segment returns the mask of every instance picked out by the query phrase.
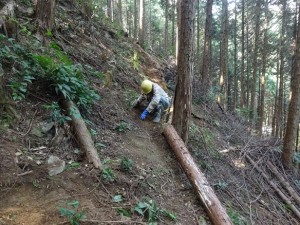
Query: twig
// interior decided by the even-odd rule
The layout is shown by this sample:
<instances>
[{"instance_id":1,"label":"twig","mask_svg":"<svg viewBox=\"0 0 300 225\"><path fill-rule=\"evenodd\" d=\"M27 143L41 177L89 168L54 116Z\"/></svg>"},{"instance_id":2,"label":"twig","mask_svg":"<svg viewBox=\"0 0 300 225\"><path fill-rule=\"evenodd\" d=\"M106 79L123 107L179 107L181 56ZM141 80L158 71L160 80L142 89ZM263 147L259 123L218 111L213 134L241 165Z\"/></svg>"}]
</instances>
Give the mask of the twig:
<instances>
[{"instance_id":1,"label":"twig","mask_svg":"<svg viewBox=\"0 0 300 225\"><path fill-rule=\"evenodd\" d=\"M97 176L95 176L98 181L107 193L110 197L114 197L112 195L107 189L101 181Z\"/></svg>"},{"instance_id":2,"label":"twig","mask_svg":"<svg viewBox=\"0 0 300 225\"><path fill-rule=\"evenodd\" d=\"M291 201L277 186L273 181L271 181L267 174L260 168L257 165L251 158L250 156L246 155L246 157L250 163L254 166L257 171L260 172L265 179L270 185L277 193L284 202L284 203L288 205L289 207L300 220L300 212Z\"/></svg>"},{"instance_id":3,"label":"twig","mask_svg":"<svg viewBox=\"0 0 300 225\"><path fill-rule=\"evenodd\" d=\"M300 198L299 196L296 192L285 179L278 171L276 167L270 162L268 161L267 163L271 170L278 178L283 185L283 186L295 200L299 205L300 207Z\"/></svg>"},{"instance_id":4,"label":"twig","mask_svg":"<svg viewBox=\"0 0 300 225\"><path fill-rule=\"evenodd\" d=\"M31 93L28 94L48 104L52 103L51 102L42 98Z\"/></svg>"},{"instance_id":5,"label":"twig","mask_svg":"<svg viewBox=\"0 0 300 225\"><path fill-rule=\"evenodd\" d=\"M23 173L17 174L18 178L20 176L28 175L26 174L30 174L34 171L31 170L29 171L27 171Z\"/></svg>"},{"instance_id":6,"label":"twig","mask_svg":"<svg viewBox=\"0 0 300 225\"><path fill-rule=\"evenodd\" d=\"M36 114L38 110L36 110L30 122L29 128L28 129L24 134L14 131L13 132L17 134L22 136L26 136L30 131L31 130L33 121Z\"/></svg>"}]
</instances>

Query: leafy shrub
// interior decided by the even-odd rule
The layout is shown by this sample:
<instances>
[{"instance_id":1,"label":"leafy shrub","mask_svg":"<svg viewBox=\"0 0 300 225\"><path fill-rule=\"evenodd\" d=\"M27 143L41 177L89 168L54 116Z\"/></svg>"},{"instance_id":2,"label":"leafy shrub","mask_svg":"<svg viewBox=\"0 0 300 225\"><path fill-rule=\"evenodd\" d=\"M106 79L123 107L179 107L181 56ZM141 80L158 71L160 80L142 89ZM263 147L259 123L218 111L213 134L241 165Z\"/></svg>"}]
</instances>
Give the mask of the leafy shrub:
<instances>
[{"instance_id":1,"label":"leafy shrub","mask_svg":"<svg viewBox=\"0 0 300 225\"><path fill-rule=\"evenodd\" d=\"M171 219L174 220L176 220L176 215L173 213L166 210L162 208L159 208L154 200L150 199L149 199L138 203L135 207L134 210L135 211L139 214L148 219L149 224L155 224L152 222L155 222L159 220L161 216L162 215L166 216Z\"/></svg>"},{"instance_id":2,"label":"leafy shrub","mask_svg":"<svg viewBox=\"0 0 300 225\"><path fill-rule=\"evenodd\" d=\"M130 159L126 157L124 157L121 161L121 170L124 171L128 171L132 170L133 165L133 161Z\"/></svg>"},{"instance_id":3,"label":"leafy shrub","mask_svg":"<svg viewBox=\"0 0 300 225\"><path fill-rule=\"evenodd\" d=\"M86 213L84 212L78 212L79 201L75 200L75 201L67 203L67 208L61 207L58 208L58 209L60 212L61 216L67 217L67 218L71 225L79 225L80 223L80 221L84 221L86 218Z\"/></svg>"},{"instance_id":4,"label":"leafy shrub","mask_svg":"<svg viewBox=\"0 0 300 225\"><path fill-rule=\"evenodd\" d=\"M50 82L51 85L58 94L62 94L67 99L72 100L81 107L88 108L93 103L101 97L85 82L83 69L81 65L75 65L61 49L56 43L51 43L47 49L39 48L40 54L34 54L26 47L17 43L12 39L8 39L4 35L0 35L0 62L6 62L7 66L11 66L10 80L8 85L12 91L12 98L15 100L20 100L24 99L29 85L34 79L42 79ZM91 72L90 68L87 72ZM95 71L94 74L98 74Z\"/></svg>"},{"instance_id":5,"label":"leafy shrub","mask_svg":"<svg viewBox=\"0 0 300 225\"><path fill-rule=\"evenodd\" d=\"M102 177L104 181L108 182L112 182L115 181L116 176L115 175L114 171L110 168L104 168L101 172Z\"/></svg>"}]
</instances>

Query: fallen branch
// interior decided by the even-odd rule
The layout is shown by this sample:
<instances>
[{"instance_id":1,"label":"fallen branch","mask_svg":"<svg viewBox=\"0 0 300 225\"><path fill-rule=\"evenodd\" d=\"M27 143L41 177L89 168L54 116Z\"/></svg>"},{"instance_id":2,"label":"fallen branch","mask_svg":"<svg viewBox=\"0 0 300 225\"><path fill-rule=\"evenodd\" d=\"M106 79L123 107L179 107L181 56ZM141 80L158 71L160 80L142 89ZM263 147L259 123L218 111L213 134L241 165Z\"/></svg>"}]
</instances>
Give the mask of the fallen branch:
<instances>
[{"instance_id":1,"label":"fallen branch","mask_svg":"<svg viewBox=\"0 0 300 225\"><path fill-rule=\"evenodd\" d=\"M18 178L20 176L22 176L33 173L33 171L31 170L29 171L27 171L23 173L17 174Z\"/></svg>"},{"instance_id":2,"label":"fallen branch","mask_svg":"<svg viewBox=\"0 0 300 225\"><path fill-rule=\"evenodd\" d=\"M283 186L289 193L299 205L300 207L300 198L296 191L294 190L292 186L290 186L289 182L285 180L285 178L281 175L277 169L272 163L268 161L267 163L271 170L277 177L279 179Z\"/></svg>"},{"instance_id":3,"label":"fallen branch","mask_svg":"<svg viewBox=\"0 0 300 225\"><path fill-rule=\"evenodd\" d=\"M93 141L84 121L81 116L81 115L78 109L72 101L70 101L64 100L62 104L65 109L72 120L72 125L74 130L75 136L81 148L86 154L88 161L93 164L95 168L100 168L98 169L102 170L102 165L96 149L94 145Z\"/></svg>"},{"instance_id":4,"label":"fallen branch","mask_svg":"<svg viewBox=\"0 0 300 225\"><path fill-rule=\"evenodd\" d=\"M277 186L268 176L262 169L258 167L256 163L252 160L250 156L246 155L247 160L253 165L256 170L262 174L262 175L270 185L277 193L279 196L289 208L293 211L296 216L300 219L300 212L291 201Z\"/></svg>"},{"instance_id":5,"label":"fallen branch","mask_svg":"<svg viewBox=\"0 0 300 225\"><path fill-rule=\"evenodd\" d=\"M215 194L213 189L210 186L205 176L200 170L190 154L183 141L179 136L176 131L172 125L169 124L164 127L163 133L168 142L173 150L180 164L183 168L185 172L195 189L200 199L205 207L208 214L211 220L214 225L232 225L232 223L221 203Z\"/></svg>"}]
</instances>

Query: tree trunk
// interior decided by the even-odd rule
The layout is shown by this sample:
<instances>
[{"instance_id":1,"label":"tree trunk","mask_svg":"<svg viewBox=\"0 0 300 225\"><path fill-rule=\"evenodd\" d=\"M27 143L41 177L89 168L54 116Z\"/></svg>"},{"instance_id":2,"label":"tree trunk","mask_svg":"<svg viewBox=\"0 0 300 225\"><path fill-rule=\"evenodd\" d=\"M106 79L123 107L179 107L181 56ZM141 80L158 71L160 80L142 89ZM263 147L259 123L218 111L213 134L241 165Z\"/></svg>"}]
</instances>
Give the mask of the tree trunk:
<instances>
[{"instance_id":1,"label":"tree trunk","mask_svg":"<svg viewBox=\"0 0 300 225\"><path fill-rule=\"evenodd\" d=\"M113 5L113 0L107 0L107 16L110 20L112 23L114 19L113 16L113 9L112 11L113 8L112 3Z\"/></svg>"},{"instance_id":2,"label":"tree trunk","mask_svg":"<svg viewBox=\"0 0 300 225\"><path fill-rule=\"evenodd\" d=\"M288 116L286 130L284 138L282 157L283 162L287 167L291 167L293 159L293 154L296 147L297 131L299 123L300 109L300 23L298 20L298 33L296 41L296 48L292 66L291 89L291 99L289 105L288 112ZM300 13L299 16L300 19Z\"/></svg>"},{"instance_id":3,"label":"tree trunk","mask_svg":"<svg viewBox=\"0 0 300 225\"><path fill-rule=\"evenodd\" d=\"M184 170L189 179L193 186L198 196L202 202L211 220L214 225L233 225L225 210L221 204L219 200L215 194L213 189L209 185L208 181L204 175L197 166L181 138L180 138L172 125L168 125L164 128L163 133L175 154L180 164Z\"/></svg>"},{"instance_id":4,"label":"tree trunk","mask_svg":"<svg viewBox=\"0 0 300 225\"><path fill-rule=\"evenodd\" d=\"M134 0L134 37L137 41L138 37L138 10L137 1L139 0Z\"/></svg>"},{"instance_id":5,"label":"tree trunk","mask_svg":"<svg viewBox=\"0 0 300 225\"><path fill-rule=\"evenodd\" d=\"M46 1L42 0L38 0L36 6L36 21L38 29L39 30L40 30L43 32L48 30L52 31L55 25L55 9L57 1L55 0L50 0Z\"/></svg>"},{"instance_id":6,"label":"tree trunk","mask_svg":"<svg viewBox=\"0 0 300 225\"><path fill-rule=\"evenodd\" d=\"M235 7L234 12L235 16L234 23L234 78L233 93L232 105L231 110L233 110L233 111L237 108L238 90L238 82L237 65L237 11L236 0L235 1Z\"/></svg>"},{"instance_id":7,"label":"tree trunk","mask_svg":"<svg viewBox=\"0 0 300 225\"><path fill-rule=\"evenodd\" d=\"M144 27L145 23L144 22L144 1L146 0L140 0L139 3L139 43L142 48L144 47L144 31L145 33Z\"/></svg>"},{"instance_id":8,"label":"tree trunk","mask_svg":"<svg viewBox=\"0 0 300 225\"><path fill-rule=\"evenodd\" d=\"M260 0L256 0L256 9L255 32L255 38L253 58L253 62L252 67L253 69L251 87L251 93L250 112L250 119L252 120L256 118L255 102L256 100L256 84L257 78L258 58L258 50L259 44L258 39L259 41L260 25L260 13L261 11Z\"/></svg>"},{"instance_id":9,"label":"tree trunk","mask_svg":"<svg viewBox=\"0 0 300 225\"><path fill-rule=\"evenodd\" d=\"M241 30L242 28L242 34L241 41L242 47L241 52L242 50L241 63L241 69L240 84L241 88L240 95L240 107L243 108L245 107L245 101L246 103L245 97L246 99L245 88L245 0L242 0L242 25Z\"/></svg>"},{"instance_id":10,"label":"tree trunk","mask_svg":"<svg viewBox=\"0 0 300 225\"><path fill-rule=\"evenodd\" d=\"M264 101L265 93L265 79L267 63L268 42L268 0L266 0L265 3L265 12L264 31L264 37L262 61L262 69L261 82L261 87L259 107L258 118L259 116L258 126L258 130L260 135L262 135L262 131L264 118L264 114L265 108L264 110L265 104L265 99Z\"/></svg>"},{"instance_id":11,"label":"tree trunk","mask_svg":"<svg viewBox=\"0 0 300 225\"><path fill-rule=\"evenodd\" d=\"M168 25L168 17L169 3L168 5L169 0L166 0L165 3L166 4L165 7L165 33L164 48L165 52L167 55L168 47L168 28L169 30Z\"/></svg>"},{"instance_id":12,"label":"tree trunk","mask_svg":"<svg viewBox=\"0 0 300 225\"><path fill-rule=\"evenodd\" d=\"M220 55L220 79L219 81L220 91L218 99L218 103L222 105L226 110L227 108L228 86L228 4L227 0L222 0L222 30L221 34Z\"/></svg>"},{"instance_id":13,"label":"tree trunk","mask_svg":"<svg viewBox=\"0 0 300 225\"><path fill-rule=\"evenodd\" d=\"M175 54L176 48L175 44L176 36L175 32L176 28L175 26L176 16L176 1L174 0L172 0L172 54Z\"/></svg>"},{"instance_id":14,"label":"tree trunk","mask_svg":"<svg viewBox=\"0 0 300 225\"><path fill-rule=\"evenodd\" d=\"M73 102L65 100L63 103L63 106L72 120L72 125L74 130L75 136L81 148L86 154L88 161L93 164L95 168L99 168L100 170L102 169L102 165L100 160L96 149L95 148L89 132L86 126L84 121L80 115L80 113L76 106L75 106Z\"/></svg>"},{"instance_id":15,"label":"tree trunk","mask_svg":"<svg viewBox=\"0 0 300 225\"><path fill-rule=\"evenodd\" d=\"M211 29L212 23L212 10L213 0L207 0L206 9L206 15L205 30L205 34L203 52L203 61L201 71L202 81L203 93L204 95L208 95L208 93L210 86L209 72L211 63L211 45L212 33Z\"/></svg>"},{"instance_id":16,"label":"tree trunk","mask_svg":"<svg viewBox=\"0 0 300 225\"><path fill-rule=\"evenodd\" d=\"M285 35L286 17L286 13L287 15L286 8L286 0L283 0L282 15L282 24L280 42L280 57L279 62L280 60L279 75L280 77L279 82L278 101L278 109L277 107L278 113L278 119L277 123L278 129L278 136L281 137L282 137L283 129L283 125L284 121L283 118L284 104L283 106L284 98L284 72L284 56Z\"/></svg>"},{"instance_id":17,"label":"tree trunk","mask_svg":"<svg viewBox=\"0 0 300 225\"><path fill-rule=\"evenodd\" d=\"M187 1L181 1L179 6L181 15L180 14L179 29L179 46L178 63L177 61L178 68L177 83L175 92L174 103L174 114L172 123L177 131L180 135L182 139L186 142L188 141L189 120L191 113L192 84L193 74L193 62L194 40L194 29L196 10L196 0L189 0Z\"/></svg>"}]
</instances>

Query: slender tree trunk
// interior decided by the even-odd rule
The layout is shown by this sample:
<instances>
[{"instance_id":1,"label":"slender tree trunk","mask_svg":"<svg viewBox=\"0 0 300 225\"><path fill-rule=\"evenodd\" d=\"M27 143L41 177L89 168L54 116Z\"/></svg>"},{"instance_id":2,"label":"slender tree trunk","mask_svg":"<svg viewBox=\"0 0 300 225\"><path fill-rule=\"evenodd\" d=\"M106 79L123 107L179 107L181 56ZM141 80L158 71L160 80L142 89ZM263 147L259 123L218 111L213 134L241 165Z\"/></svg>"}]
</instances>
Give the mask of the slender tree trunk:
<instances>
[{"instance_id":1,"label":"slender tree trunk","mask_svg":"<svg viewBox=\"0 0 300 225\"><path fill-rule=\"evenodd\" d=\"M297 144L296 142L297 138L297 130L299 125L300 109L300 24L298 20L298 27L296 43L296 48L292 66L291 87L291 99L289 105L288 112L288 116L286 130L284 138L282 157L283 162L285 166L290 167L292 166L293 154ZM300 13L299 18L300 20Z\"/></svg>"},{"instance_id":2,"label":"slender tree trunk","mask_svg":"<svg viewBox=\"0 0 300 225\"><path fill-rule=\"evenodd\" d=\"M237 11L236 0L235 1L235 7L234 11L235 15L234 24L234 80L233 95L232 108L230 108L234 111L237 107L238 93L238 82L237 65Z\"/></svg>"},{"instance_id":3,"label":"slender tree trunk","mask_svg":"<svg viewBox=\"0 0 300 225\"><path fill-rule=\"evenodd\" d=\"M197 5L197 21L196 38L196 54L195 61L200 62L195 65L195 70L196 68L195 74L199 74L201 70L200 57L201 59L200 48L200 28L201 30L200 23L200 16L201 18L200 9L200 0L198 0Z\"/></svg>"},{"instance_id":4,"label":"slender tree trunk","mask_svg":"<svg viewBox=\"0 0 300 225\"><path fill-rule=\"evenodd\" d=\"M113 18L114 20L113 15L113 10L112 9L113 5L112 7L113 1L114 0L107 0L107 15L111 22L113 22Z\"/></svg>"},{"instance_id":5,"label":"slender tree trunk","mask_svg":"<svg viewBox=\"0 0 300 225\"><path fill-rule=\"evenodd\" d=\"M259 119L258 130L259 130L259 134L262 135L263 122L264 120L265 102L264 97L265 99L265 79L267 63L268 42L268 0L266 0L265 3L265 13L264 28L264 32L262 60L262 69L261 82L260 80L261 86L261 90L259 106L259 111L258 115Z\"/></svg>"},{"instance_id":6,"label":"slender tree trunk","mask_svg":"<svg viewBox=\"0 0 300 225\"><path fill-rule=\"evenodd\" d=\"M137 0L134 0L134 38L137 39L138 39L138 14L139 16L138 11Z\"/></svg>"},{"instance_id":7,"label":"slender tree trunk","mask_svg":"<svg viewBox=\"0 0 300 225\"><path fill-rule=\"evenodd\" d=\"M254 45L253 62L252 66L253 70L251 88L251 94L250 113L250 119L253 120L256 116L255 104L256 96L256 84L257 78L258 58L258 48L259 42L258 44L260 29L260 17L261 9L260 0L256 0L256 8L255 31L255 41Z\"/></svg>"},{"instance_id":8,"label":"slender tree trunk","mask_svg":"<svg viewBox=\"0 0 300 225\"><path fill-rule=\"evenodd\" d=\"M246 103L246 108L249 109L250 107L250 84L250 78L249 80L250 74L250 61L251 59L249 53L250 46L249 42L249 28L250 16L249 16L247 4L246 5L246 25L246 60L246 84L248 85L245 85L246 89L246 100L245 105Z\"/></svg>"},{"instance_id":9,"label":"slender tree trunk","mask_svg":"<svg viewBox=\"0 0 300 225\"><path fill-rule=\"evenodd\" d=\"M176 1L174 0L172 0L172 54L175 54L176 49L175 42L176 36L175 32L176 28L175 26L176 16Z\"/></svg>"},{"instance_id":10,"label":"slender tree trunk","mask_svg":"<svg viewBox=\"0 0 300 225\"><path fill-rule=\"evenodd\" d=\"M245 91L245 8L245 0L242 0L242 27L241 25L242 33L241 41L242 47L241 65L241 72L240 83L241 87L240 98L240 107L243 108L245 107L245 96L246 98Z\"/></svg>"},{"instance_id":11,"label":"slender tree trunk","mask_svg":"<svg viewBox=\"0 0 300 225\"><path fill-rule=\"evenodd\" d=\"M207 0L206 9L206 13L205 32L204 44L203 53L203 61L201 71L202 78L203 94L204 96L207 95L210 87L210 80L209 76L211 61L211 45L212 33L211 29L212 25L212 10L213 0Z\"/></svg>"},{"instance_id":12,"label":"slender tree trunk","mask_svg":"<svg viewBox=\"0 0 300 225\"><path fill-rule=\"evenodd\" d=\"M228 91L228 39L228 4L227 0L222 0L222 30L221 34L220 55L220 81L219 79L220 93L218 98L218 102L226 109L227 109L227 104L228 104L227 100L228 94L227 89Z\"/></svg>"},{"instance_id":13,"label":"slender tree trunk","mask_svg":"<svg viewBox=\"0 0 300 225\"><path fill-rule=\"evenodd\" d=\"M144 6L145 0L140 0L139 3L139 42L140 46L144 47L144 34L145 30L144 26L145 24L144 17L145 19L144 14Z\"/></svg>"},{"instance_id":14,"label":"slender tree trunk","mask_svg":"<svg viewBox=\"0 0 300 225\"><path fill-rule=\"evenodd\" d=\"M165 7L165 36L164 49L167 54L168 46L168 28L169 30L168 25L168 17L169 3L168 5L169 0L166 0L165 3L166 4Z\"/></svg>"},{"instance_id":15,"label":"slender tree trunk","mask_svg":"<svg viewBox=\"0 0 300 225\"><path fill-rule=\"evenodd\" d=\"M277 67L276 72L277 70L276 79L276 89L274 101L274 111L272 125L272 136L278 137L279 132L278 127L279 129L278 122L278 97L279 81L279 52L277 55L278 62L277 60Z\"/></svg>"},{"instance_id":16,"label":"slender tree trunk","mask_svg":"<svg viewBox=\"0 0 300 225\"><path fill-rule=\"evenodd\" d=\"M282 137L283 128L283 124L284 122L283 118L284 104L283 106L284 98L284 63L285 65L284 58L284 54L285 36L286 16L286 0L283 0L282 13L282 25L280 41L280 62L279 73L280 77L279 82L278 103L278 124L277 122L278 128L278 133L279 137Z\"/></svg>"},{"instance_id":17,"label":"slender tree trunk","mask_svg":"<svg viewBox=\"0 0 300 225\"><path fill-rule=\"evenodd\" d=\"M173 119L172 123L178 133L185 143L188 141L189 120L191 113L192 82L193 76L193 62L194 40L194 28L196 12L196 6L197 0L185 0L183 1L179 1L180 10L179 35L179 45L178 64L177 62L178 67L177 86L176 84L174 103L174 112Z\"/></svg>"}]
</instances>

